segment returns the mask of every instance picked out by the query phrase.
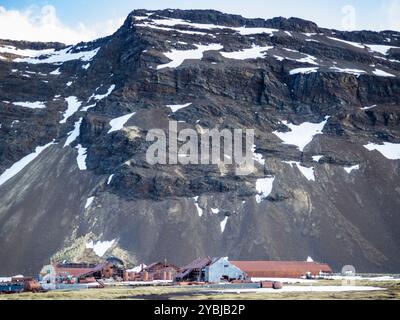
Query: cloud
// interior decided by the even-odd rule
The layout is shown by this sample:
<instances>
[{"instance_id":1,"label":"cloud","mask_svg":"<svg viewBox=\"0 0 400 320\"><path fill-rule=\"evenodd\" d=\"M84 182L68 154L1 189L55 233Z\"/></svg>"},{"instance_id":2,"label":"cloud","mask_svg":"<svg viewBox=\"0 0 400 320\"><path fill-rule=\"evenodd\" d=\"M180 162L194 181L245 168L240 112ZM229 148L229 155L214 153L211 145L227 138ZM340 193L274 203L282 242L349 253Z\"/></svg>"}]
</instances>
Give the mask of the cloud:
<instances>
[{"instance_id":1,"label":"cloud","mask_svg":"<svg viewBox=\"0 0 400 320\"><path fill-rule=\"evenodd\" d=\"M23 40L32 41L53 42L51 41L62 42L68 44L74 44L83 41L89 41L101 37L109 35L116 31L122 25L124 18L116 19L111 19L101 23L97 23L93 25L87 26L81 23L74 27L67 26L61 22L57 15L55 7L50 5L46 5L39 10L35 10L32 6L24 11L14 10L8 10L0 5L0 39Z\"/></svg>"}]
</instances>

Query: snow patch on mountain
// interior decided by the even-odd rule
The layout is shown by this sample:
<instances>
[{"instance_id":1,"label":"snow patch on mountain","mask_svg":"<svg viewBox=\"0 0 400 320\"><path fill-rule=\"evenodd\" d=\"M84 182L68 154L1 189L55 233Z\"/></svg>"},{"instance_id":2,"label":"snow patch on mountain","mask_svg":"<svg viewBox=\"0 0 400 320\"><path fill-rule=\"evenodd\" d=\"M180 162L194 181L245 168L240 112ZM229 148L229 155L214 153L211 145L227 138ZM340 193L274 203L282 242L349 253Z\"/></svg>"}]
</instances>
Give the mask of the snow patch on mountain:
<instances>
[{"instance_id":1,"label":"snow patch on mountain","mask_svg":"<svg viewBox=\"0 0 400 320\"><path fill-rule=\"evenodd\" d=\"M256 153L256 147L257 149L256 145L253 145L252 149L251 150L253 154L253 160L264 166L266 161L263 157L263 155L258 153Z\"/></svg>"},{"instance_id":2,"label":"snow patch on mountain","mask_svg":"<svg viewBox=\"0 0 400 320\"><path fill-rule=\"evenodd\" d=\"M193 104L191 103L186 103L188 104L178 105L167 105L167 107L171 109L173 113L174 113L182 109L189 107L189 106Z\"/></svg>"},{"instance_id":3,"label":"snow patch on mountain","mask_svg":"<svg viewBox=\"0 0 400 320\"><path fill-rule=\"evenodd\" d=\"M360 165L357 165L349 167L344 167L344 169L349 175L352 171L356 170L359 170L360 169Z\"/></svg>"},{"instance_id":4,"label":"snow patch on mountain","mask_svg":"<svg viewBox=\"0 0 400 320\"><path fill-rule=\"evenodd\" d=\"M256 201L257 203L261 203L263 200L267 198L272 191L273 187L273 184L275 180L275 177L265 177L267 178L257 179L256 184L256 189L259 194L255 195Z\"/></svg>"},{"instance_id":5,"label":"snow patch on mountain","mask_svg":"<svg viewBox=\"0 0 400 320\"><path fill-rule=\"evenodd\" d=\"M14 105L26 108L35 109L42 109L46 108L46 106L44 102L37 101L35 102L13 102Z\"/></svg>"},{"instance_id":6,"label":"snow patch on mountain","mask_svg":"<svg viewBox=\"0 0 400 320\"><path fill-rule=\"evenodd\" d=\"M203 53L207 51L216 50L216 51L220 50L224 47L219 44L200 45L194 44L198 49L184 50L178 50L174 49L169 52L163 53L167 58L171 60L171 62L157 66L157 71L166 68L176 68L180 66L185 60L193 59L194 60L201 60L203 57Z\"/></svg>"},{"instance_id":7,"label":"snow patch on mountain","mask_svg":"<svg viewBox=\"0 0 400 320\"><path fill-rule=\"evenodd\" d=\"M224 233L226 226L227 223L229 218L227 215L222 222L220 224L221 229L221 233Z\"/></svg>"},{"instance_id":8,"label":"snow patch on mountain","mask_svg":"<svg viewBox=\"0 0 400 320\"><path fill-rule=\"evenodd\" d=\"M318 162L325 156L322 155L317 155L312 157L313 161Z\"/></svg>"},{"instance_id":9,"label":"snow patch on mountain","mask_svg":"<svg viewBox=\"0 0 400 320\"><path fill-rule=\"evenodd\" d=\"M251 59L264 58L266 54L266 50L267 51L274 48L273 46L263 46L263 47L253 44L251 48L247 48L239 51L229 52L222 52L221 50L220 54L224 57L229 59L244 60Z\"/></svg>"},{"instance_id":10,"label":"snow patch on mountain","mask_svg":"<svg viewBox=\"0 0 400 320\"><path fill-rule=\"evenodd\" d=\"M71 96L67 98L64 98L68 105L66 110L63 115L63 119L60 122L60 124L66 123L69 118L76 112L78 111L81 105L81 103L78 99L78 98L74 96Z\"/></svg>"},{"instance_id":11,"label":"snow patch on mountain","mask_svg":"<svg viewBox=\"0 0 400 320\"><path fill-rule=\"evenodd\" d=\"M69 47L57 51L53 49L39 50L30 50L34 51L27 55L25 54L18 54L27 57L14 59L13 61L18 63L41 64L45 63L50 64L62 63L73 60L90 61L96 56L100 48L88 51L73 52L74 47Z\"/></svg>"},{"instance_id":12,"label":"snow patch on mountain","mask_svg":"<svg viewBox=\"0 0 400 320\"><path fill-rule=\"evenodd\" d=\"M377 107L377 105L373 105L371 106L363 107L360 109L364 111L372 109Z\"/></svg>"},{"instance_id":13,"label":"snow patch on mountain","mask_svg":"<svg viewBox=\"0 0 400 320\"><path fill-rule=\"evenodd\" d=\"M379 69L375 69L373 72L374 75L384 77L395 77L395 75L389 73Z\"/></svg>"},{"instance_id":14,"label":"snow patch on mountain","mask_svg":"<svg viewBox=\"0 0 400 320\"><path fill-rule=\"evenodd\" d=\"M97 256L102 257L103 257L106 252L113 246L116 241L115 238L114 240L108 241L91 241L87 243L86 244L86 248L89 249L93 249L93 250Z\"/></svg>"},{"instance_id":15,"label":"snow patch on mountain","mask_svg":"<svg viewBox=\"0 0 400 320\"><path fill-rule=\"evenodd\" d=\"M198 197L194 197L193 199L195 203L195 204L199 217L202 217L203 213L203 209L201 208L200 207L198 203L199 197L197 196Z\"/></svg>"},{"instance_id":16,"label":"snow patch on mountain","mask_svg":"<svg viewBox=\"0 0 400 320\"><path fill-rule=\"evenodd\" d=\"M366 71L357 69L345 68L340 68L336 66L334 67L332 67L329 69L337 72L350 74L354 75L359 76L366 73Z\"/></svg>"},{"instance_id":17,"label":"snow patch on mountain","mask_svg":"<svg viewBox=\"0 0 400 320\"><path fill-rule=\"evenodd\" d=\"M309 181L315 181L315 174L314 169L313 167L309 168L304 166L302 166L300 162L290 161L283 161L283 163L285 163L289 165L293 168L295 166L296 166L305 178Z\"/></svg>"},{"instance_id":18,"label":"snow patch on mountain","mask_svg":"<svg viewBox=\"0 0 400 320\"><path fill-rule=\"evenodd\" d=\"M275 131L272 133L277 136L282 140L284 144L293 145L297 146L300 151L304 151L304 149L313 139L315 135L322 134L323 129L327 122L330 117L326 117L324 121L320 123L314 124L316 123L305 122L299 125L290 124L285 121L281 122L288 127L292 131L286 132L281 132Z\"/></svg>"},{"instance_id":19,"label":"snow patch on mountain","mask_svg":"<svg viewBox=\"0 0 400 320\"><path fill-rule=\"evenodd\" d=\"M16 55L16 56L29 57L33 58L34 57L39 57L44 55L48 55L52 54L56 50L52 49L37 50L29 49L19 49L14 46L11 46L8 45L4 46L0 46L0 53L4 53Z\"/></svg>"},{"instance_id":20,"label":"snow patch on mountain","mask_svg":"<svg viewBox=\"0 0 400 320\"><path fill-rule=\"evenodd\" d=\"M384 55L387 55L389 50L392 49L400 49L400 47L389 46L385 45L374 45L366 44L365 46L369 48L370 50L371 51L380 53Z\"/></svg>"},{"instance_id":21,"label":"snow patch on mountain","mask_svg":"<svg viewBox=\"0 0 400 320\"><path fill-rule=\"evenodd\" d=\"M81 171L87 170L86 162L87 154L87 148L82 147L81 143L80 145L79 143L78 146L76 148L78 151L77 161L78 167Z\"/></svg>"},{"instance_id":22,"label":"snow patch on mountain","mask_svg":"<svg viewBox=\"0 0 400 320\"><path fill-rule=\"evenodd\" d=\"M365 49L365 46L363 44L349 41L344 40L332 37L326 37L329 39L340 42L356 47L356 48Z\"/></svg>"},{"instance_id":23,"label":"snow patch on mountain","mask_svg":"<svg viewBox=\"0 0 400 320\"><path fill-rule=\"evenodd\" d=\"M54 71L50 72L50 75L61 75L61 73L60 68L55 69Z\"/></svg>"},{"instance_id":24,"label":"snow patch on mountain","mask_svg":"<svg viewBox=\"0 0 400 320\"><path fill-rule=\"evenodd\" d=\"M96 106L96 104L92 104L87 106L82 108L81 110L82 112L86 112L90 109Z\"/></svg>"},{"instance_id":25,"label":"snow patch on mountain","mask_svg":"<svg viewBox=\"0 0 400 320\"><path fill-rule=\"evenodd\" d=\"M51 142L47 144L46 145L37 147L34 152L24 157L20 160L12 165L9 169L5 170L0 176L0 186L15 176L20 172L27 166L35 159L46 149L50 146L54 144L54 142Z\"/></svg>"},{"instance_id":26,"label":"snow patch on mountain","mask_svg":"<svg viewBox=\"0 0 400 320\"><path fill-rule=\"evenodd\" d=\"M83 118L82 117L76 122L75 122L74 126L74 130L68 133L68 136L64 145L64 147L71 145L71 143L72 143L79 137L80 133L80 129Z\"/></svg>"},{"instance_id":27,"label":"snow patch on mountain","mask_svg":"<svg viewBox=\"0 0 400 320\"><path fill-rule=\"evenodd\" d=\"M110 185L114 176L114 174L111 174L108 179L107 181L107 185Z\"/></svg>"},{"instance_id":28,"label":"snow patch on mountain","mask_svg":"<svg viewBox=\"0 0 400 320\"><path fill-rule=\"evenodd\" d=\"M298 68L294 69L289 72L290 75L303 74L307 74L314 73L318 71L319 67L307 67L303 68Z\"/></svg>"},{"instance_id":29,"label":"snow patch on mountain","mask_svg":"<svg viewBox=\"0 0 400 320\"><path fill-rule=\"evenodd\" d=\"M93 96L89 97L88 102L93 99L97 100L98 101L102 100L106 98L115 90L116 86L114 84L110 86L105 94L93 94L91 95ZM97 92L97 89L96 90Z\"/></svg>"},{"instance_id":30,"label":"snow patch on mountain","mask_svg":"<svg viewBox=\"0 0 400 320\"><path fill-rule=\"evenodd\" d=\"M122 130L124 126L129 120L131 117L135 115L135 113L130 113L132 114L125 115L121 117L116 118L110 121L109 123L111 127L111 129L107 132L110 133L117 131Z\"/></svg>"},{"instance_id":31,"label":"snow patch on mountain","mask_svg":"<svg viewBox=\"0 0 400 320\"><path fill-rule=\"evenodd\" d=\"M382 145L371 143L363 146L370 151L374 151L374 150L378 151L386 158L390 160L400 160L400 144L397 144L385 142Z\"/></svg>"},{"instance_id":32,"label":"snow patch on mountain","mask_svg":"<svg viewBox=\"0 0 400 320\"><path fill-rule=\"evenodd\" d=\"M137 24L136 26L144 26L160 28L163 26L174 27L180 26L191 27L195 29L208 30L213 30L217 29L230 30L239 34L244 35L263 34L263 33L271 35L275 32L279 31L278 29L266 28L237 27L231 27L212 24L195 23L187 21L181 19L169 18L164 18L162 19L149 19L149 22L145 22L141 21L141 24ZM172 29L171 30L180 32L183 30ZM141 18L137 20L144 20Z\"/></svg>"},{"instance_id":33,"label":"snow patch on mountain","mask_svg":"<svg viewBox=\"0 0 400 320\"><path fill-rule=\"evenodd\" d=\"M85 207L85 209L88 209L91 205L93 202L95 198L96 197L89 197L86 202Z\"/></svg>"}]
</instances>

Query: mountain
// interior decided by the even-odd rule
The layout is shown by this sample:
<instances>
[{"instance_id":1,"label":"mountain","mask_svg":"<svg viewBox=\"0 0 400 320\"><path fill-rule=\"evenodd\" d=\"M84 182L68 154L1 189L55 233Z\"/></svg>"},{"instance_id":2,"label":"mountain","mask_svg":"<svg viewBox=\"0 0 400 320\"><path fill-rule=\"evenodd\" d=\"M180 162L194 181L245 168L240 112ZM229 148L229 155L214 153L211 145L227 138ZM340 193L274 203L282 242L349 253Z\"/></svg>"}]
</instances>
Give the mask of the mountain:
<instances>
[{"instance_id":1,"label":"mountain","mask_svg":"<svg viewBox=\"0 0 400 320\"><path fill-rule=\"evenodd\" d=\"M121 28L112 36L73 46L56 43L36 43L0 40L0 262L0 274L35 274L51 259L77 261L89 257L115 255L132 265L166 259L179 265L201 256L228 256L233 259L305 260L308 256L331 265L337 272L344 265L351 264L360 272L399 272L400 265L400 33L392 31L374 32L367 31L347 32L320 28L315 23L296 18L248 19L211 10L136 10L130 14ZM146 134L153 128L167 129L170 120L178 121L179 129L190 128L200 133L207 129L255 129L256 172L245 176L236 175L233 167L228 165L149 165L145 155L152 142L146 141Z\"/></svg>"}]
</instances>

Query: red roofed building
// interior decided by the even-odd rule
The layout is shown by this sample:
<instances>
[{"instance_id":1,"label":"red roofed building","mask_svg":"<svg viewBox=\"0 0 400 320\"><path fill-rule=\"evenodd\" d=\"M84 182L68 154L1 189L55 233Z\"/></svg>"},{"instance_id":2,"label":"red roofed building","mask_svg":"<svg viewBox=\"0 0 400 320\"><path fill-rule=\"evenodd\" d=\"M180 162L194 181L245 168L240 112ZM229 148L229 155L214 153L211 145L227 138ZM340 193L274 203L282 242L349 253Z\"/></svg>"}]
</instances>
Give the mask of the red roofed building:
<instances>
[{"instance_id":1,"label":"red roofed building","mask_svg":"<svg viewBox=\"0 0 400 320\"><path fill-rule=\"evenodd\" d=\"M334 273L333 272L329 265L315 262L282 261L231 261L231 263L246 273L248 277L257 278L299 278L308 274L310 274L313 276L317 276L321 274L321 273L328 274Z\"/></svg>"}]
</instances>

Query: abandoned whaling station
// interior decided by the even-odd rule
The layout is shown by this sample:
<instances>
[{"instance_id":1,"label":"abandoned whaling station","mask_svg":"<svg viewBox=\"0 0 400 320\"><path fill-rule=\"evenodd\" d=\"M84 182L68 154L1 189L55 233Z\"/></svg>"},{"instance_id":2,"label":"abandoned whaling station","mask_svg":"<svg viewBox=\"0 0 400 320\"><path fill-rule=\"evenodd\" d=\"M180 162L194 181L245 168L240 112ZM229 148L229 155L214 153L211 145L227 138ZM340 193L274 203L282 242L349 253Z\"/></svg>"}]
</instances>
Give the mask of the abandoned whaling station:
<instances>
[{"instance_id":1,"label":"abandoned whaling station","mask_svg":"<svg viewBox=\"0 0 400 320\"><path fill-rule=\"evenodd\" d=\"M114 257L109 257L99 264L83 263L52 263L44 267L37 277L16 276L8 278L0 278L0 294L6 294L28 292L44 292L52 290L75 290L95 288L103 288L109 286L197 286L217 284L234 285L250 285L262 288L282 289L282 283L278 280L283 278L314 279L330 279L333 272L329 265L315 262L281 261L231 261L225 257L212 258L208 257L197 259L184 266L180 267L166 261L162 262L155 262L147 265L143 264L134 268L127 268L122 260Z\"/></svg>"}]
</instances>

